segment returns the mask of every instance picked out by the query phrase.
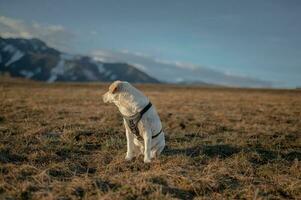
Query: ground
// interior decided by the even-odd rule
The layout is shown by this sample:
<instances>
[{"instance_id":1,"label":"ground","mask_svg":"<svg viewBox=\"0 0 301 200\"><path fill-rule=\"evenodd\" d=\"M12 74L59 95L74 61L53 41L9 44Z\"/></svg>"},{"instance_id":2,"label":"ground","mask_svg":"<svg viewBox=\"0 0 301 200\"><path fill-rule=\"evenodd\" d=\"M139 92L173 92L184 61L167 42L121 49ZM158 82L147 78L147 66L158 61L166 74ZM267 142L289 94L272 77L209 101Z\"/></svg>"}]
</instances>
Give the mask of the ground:
<instances>
[{"instance_id":1,"label":"ground","mask_svg":"<svg viewBox=\"0 0 301 200\"><path fill-rule=\"evenodd\" d=\"M108 84L46 84L27 81L19 81L2 78L0 82L0 199L183 199L301 199L301 90L265 90L191 87L163 85L137 85L150 99L157 109L165 129L167 146L159 159L153 160L151 164L143 164L143 157L139 157L130 162L125 161L126 141L122 119L115 106L103 104L101 96L107 89Z\"/></svg>"}]
</instances>

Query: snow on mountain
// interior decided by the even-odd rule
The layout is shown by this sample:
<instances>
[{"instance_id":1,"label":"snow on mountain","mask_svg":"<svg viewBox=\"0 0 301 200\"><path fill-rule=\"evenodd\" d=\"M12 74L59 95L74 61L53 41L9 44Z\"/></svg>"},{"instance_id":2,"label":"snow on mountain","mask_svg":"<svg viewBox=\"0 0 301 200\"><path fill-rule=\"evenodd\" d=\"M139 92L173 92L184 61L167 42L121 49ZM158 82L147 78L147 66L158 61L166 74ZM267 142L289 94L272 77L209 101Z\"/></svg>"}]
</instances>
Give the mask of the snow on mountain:
<instances>
[{"instance_id":1,"label":"snow on mountain","mask_svg":"<svg viewBox=\"0 0 301 200\"><path fill-rule=\"evenodd\" d=\"M97 67L99 73L103 73L107 70L104 69L103 62L102 60L92 58L92 60L91 60Z\"/></svg>"},{"instance_id":2,"label":"snow on mountain","mask_svg":"<svg viewBox=\"0 0 301 200\"><path fill-rule=\"evenodd\" d=\"M59 75L63 75L65 71L65 58L66 58L63 53L62 55L61 53L60 58L57 64L54 68L52 68L50 72L51 74L51 75L47 81L49 83L51 83L57 80L58 76Z\"/></svg>"},{"instance_id":3,"label":"snow on mountain","mask_svg":"<svg viewBox=\"0 0 301 200\"><path fill-rule=\"evenodd\" d=\"M29 78L34 80L45 81L51 83L57 81L113 81L118 79L133 82L158 82L158 81L133 66L126 63L109 63L93 59L87 56L73 55L60 52L57 50L47 46L43 41L36 39L27 39L9 38L5 39L0 37L0 73L8 73L12 76Z\"/></svg>"},{"instance_id":4,"label":"snow on mountain","mask_svg":"<svg viewBox=\"0 0 301 200\"><path fill-rule=\"evenodd\" d=\"M21 57L22 58L23 55L24 57L24 53L23 53L19 50L13 46L9 44L7 45L5 45L3 49L2 47L2 51L7 52L12 54L11 58L5 63L5 65L6 67L13 63L14 62L18 61Z\"/></svg>"},{"instance_id":5,"label":"snow on mountain","mask_svg":"<svg viewBox=\"0 0 301 200\"><path fill-rule=\"evenodd\" d=\"M30 78L35 74L33 72L25 70L21 70L20 73L21 74L25 76L26 78Z\"/></svg>"},{"instance_id":6,"label":"snow on mountain","mask_svg":"<svg viewBox=\"0 0 301 200\"><path fill-rule=\"evenodd\" d=\"M24 53L20 52L22 51L17 50L13 55L10 60L6 63L5 62L5 66L8 66L13 63L17 61L24 56Z\"/></svg>"}]
</instances>

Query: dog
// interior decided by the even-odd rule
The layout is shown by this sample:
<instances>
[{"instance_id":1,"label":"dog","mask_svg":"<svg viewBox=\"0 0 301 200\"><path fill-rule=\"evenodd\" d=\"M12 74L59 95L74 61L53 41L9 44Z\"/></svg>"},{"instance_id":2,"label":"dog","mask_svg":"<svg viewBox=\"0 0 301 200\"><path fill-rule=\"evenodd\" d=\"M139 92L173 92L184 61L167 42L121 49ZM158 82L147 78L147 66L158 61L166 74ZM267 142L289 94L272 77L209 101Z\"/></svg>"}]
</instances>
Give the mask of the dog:
<instances>
[{"instance_id":1,"label":"dog","mask_svg":"<svg viewBox=\"0 0 301 200\"><path fill-rule=\"evenodd\" d=\"M145 163L150 163L152 158L158 157L163 150L165 146L165 134L162 129L161 121L158 115L154 106L150 102L148 98L140 91L134 87L130 83L123 81L114 81L109 87L109 91L103 95L103 101L106 103L114 103L118 108L123 118L126 133L127 145L127 151L125 159L128 161L132 160L134 157L143 154Z\"/></svg>"}]
</instances>

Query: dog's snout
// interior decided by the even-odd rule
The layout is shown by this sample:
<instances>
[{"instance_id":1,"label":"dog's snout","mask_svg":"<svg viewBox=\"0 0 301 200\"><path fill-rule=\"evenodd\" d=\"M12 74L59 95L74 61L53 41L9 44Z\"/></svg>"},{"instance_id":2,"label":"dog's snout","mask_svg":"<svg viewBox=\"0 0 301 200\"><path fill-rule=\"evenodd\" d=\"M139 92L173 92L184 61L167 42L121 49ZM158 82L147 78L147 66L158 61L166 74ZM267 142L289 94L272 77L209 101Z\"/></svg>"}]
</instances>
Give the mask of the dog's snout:
<instances>
[{"instance_id":1,"label":"dog's snout","mask_svg":"<svg viewBox=\"0 0 301 200\"><path fill-rule=\"evenodd\" d=\"M106 94L103 94L102 97L104 103L106 103Z\"/></svg>"},{"instance_id":2,"label":"dog's snout","mask_svg":"<svg viewBox=\"0 0 301 200\"><path fill-rule=\"evenodd\" d=\"M108 93L106 93L102 95L103 101L105 103L107 103L109 100Z\"/></svg>"}]
</instances>

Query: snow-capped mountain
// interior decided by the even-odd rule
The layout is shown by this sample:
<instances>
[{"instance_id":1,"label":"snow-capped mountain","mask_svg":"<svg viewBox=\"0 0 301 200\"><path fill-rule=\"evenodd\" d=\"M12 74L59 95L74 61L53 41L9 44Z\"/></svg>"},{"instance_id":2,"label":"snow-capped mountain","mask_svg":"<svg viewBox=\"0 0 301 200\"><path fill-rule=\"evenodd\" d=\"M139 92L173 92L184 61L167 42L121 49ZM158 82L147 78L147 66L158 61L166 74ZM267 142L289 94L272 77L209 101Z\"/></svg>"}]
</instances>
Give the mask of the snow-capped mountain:
<instances>
[{"instance_id":1,"label":"snow-capped mountain","mask_svg":"<svg viewBox=\"0 0 301 200\"><path fill-rule=\"evenodd\" d=\"M9 38L5 39L0 37L0 73L8 73L14 77L23 77L35 80L51 82L60 81L103 81L105 82L117 80L117 79L129 81L129 82L154 83L158 82L158 81L133 66L126 63L108 63L99 61L87 56L72 55L61 52L53 48L49 47L42 41L38 39L31 39Z\"/></svg>"}]
</instances>

